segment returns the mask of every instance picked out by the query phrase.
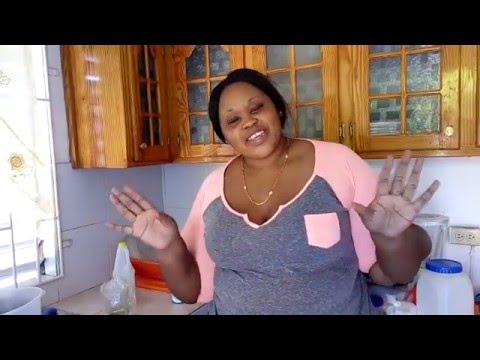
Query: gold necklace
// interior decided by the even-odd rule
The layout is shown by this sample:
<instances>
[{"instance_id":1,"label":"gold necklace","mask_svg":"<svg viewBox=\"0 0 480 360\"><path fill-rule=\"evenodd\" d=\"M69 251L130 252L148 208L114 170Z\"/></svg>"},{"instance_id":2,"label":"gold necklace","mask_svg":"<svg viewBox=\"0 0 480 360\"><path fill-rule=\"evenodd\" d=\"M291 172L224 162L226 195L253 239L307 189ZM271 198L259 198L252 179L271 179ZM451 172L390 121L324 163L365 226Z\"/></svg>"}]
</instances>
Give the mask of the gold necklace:
<instances>
[{"instance_id":1,"label":"gold necklace","mask_svg":"<svg viewBox=\"0 0 480 360\"><path fill-rule=\"evenodd\" d=\"M287 139L287 146L284 157L284 161L277 177L272 188L269 192L265 200L261 202L257 202L254 200L252 198L248 192L245 178L244 163L244 159L242 155L242 166L243 184L243 188L249 200L255 205L260 206L266 203L271 197L285 168L287 162L288 156L289 143L289 139Z\"/></svg>"}]
</instances>

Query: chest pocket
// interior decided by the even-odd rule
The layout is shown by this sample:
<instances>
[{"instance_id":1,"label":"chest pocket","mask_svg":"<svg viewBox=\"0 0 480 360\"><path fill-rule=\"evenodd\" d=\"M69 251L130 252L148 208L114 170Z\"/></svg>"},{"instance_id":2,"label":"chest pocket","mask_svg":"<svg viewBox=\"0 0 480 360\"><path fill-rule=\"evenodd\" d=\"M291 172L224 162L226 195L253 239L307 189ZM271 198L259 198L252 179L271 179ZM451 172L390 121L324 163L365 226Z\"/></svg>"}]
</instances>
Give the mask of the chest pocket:
<instances>
[{"instance_id":1,"label":"chest pocket","mask_svg":"<svg viewBox=\"0 0 480 360\"><path fill-rule=\"evenodd\" d=\"M329 212L331 213L311 214L304 215L304 219L308 244L314 246L326 249L331 247L340 241L341 235L339 220L336 212Z\"/></svg>"}]
</instances>

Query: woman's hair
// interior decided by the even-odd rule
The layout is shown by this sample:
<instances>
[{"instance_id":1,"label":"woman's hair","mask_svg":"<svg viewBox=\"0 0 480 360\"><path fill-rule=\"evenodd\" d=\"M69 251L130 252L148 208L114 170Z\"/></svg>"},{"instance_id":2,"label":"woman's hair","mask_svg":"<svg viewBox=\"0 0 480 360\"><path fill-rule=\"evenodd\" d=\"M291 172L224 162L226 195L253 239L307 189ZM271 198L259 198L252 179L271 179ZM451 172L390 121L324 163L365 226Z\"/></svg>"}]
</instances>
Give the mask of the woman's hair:
<instances>
[{"instance_id":1,"label":"woman's hair","mask_svg":"<svg viewBox=\"0 0 480 360\"><path fill-rule=\"evenodd\" d=\"M247 83L257 88L266 94L271 100L280 114L281 127L283 128L287 117L287 105L283 97L267 76L255 70L246 68L242 68L231 71L226 78L221 81L212 91L210 96L208 112L214 130L218 137L225 143L225 138L222 132L220 124L219 109L220 97L224 90L230 85L237 82L242 82Z\"/></svg>"}]
</instances>

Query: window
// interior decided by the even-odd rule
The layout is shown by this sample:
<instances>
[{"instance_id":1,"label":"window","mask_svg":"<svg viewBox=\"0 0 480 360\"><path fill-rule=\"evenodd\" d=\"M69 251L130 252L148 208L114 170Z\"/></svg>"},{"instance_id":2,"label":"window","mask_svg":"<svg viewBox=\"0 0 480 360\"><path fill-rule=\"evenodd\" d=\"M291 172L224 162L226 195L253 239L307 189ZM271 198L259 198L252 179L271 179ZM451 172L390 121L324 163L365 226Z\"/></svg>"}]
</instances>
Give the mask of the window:
<instances>
[{"instance_id":1,"label":"window","mask_svg":"<svg viewBox=\"0 0 480 360\"><path fill-rule=\"evenodd\" d=\"M53 153L52 128L48 82L45 45L0 45L0 288L16 286L37 285L57 278L63 274L62 266L56 191L55 163Z\"/></svg>"}]
</instances>

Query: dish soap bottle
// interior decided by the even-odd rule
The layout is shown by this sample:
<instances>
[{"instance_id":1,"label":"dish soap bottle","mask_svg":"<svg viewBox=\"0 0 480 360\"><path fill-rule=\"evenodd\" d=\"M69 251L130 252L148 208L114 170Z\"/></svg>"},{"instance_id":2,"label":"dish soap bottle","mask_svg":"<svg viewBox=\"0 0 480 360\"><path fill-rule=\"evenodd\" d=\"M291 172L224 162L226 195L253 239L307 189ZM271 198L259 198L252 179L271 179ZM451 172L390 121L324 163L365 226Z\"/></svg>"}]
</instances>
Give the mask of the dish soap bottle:
<instances>
[{"instance_id":1,"label":"dish soap bottle","mask_svg":"<svg viewBox=\"0 0 480 360\"><path fill-rule=\"evenodd\" d=\"M118 245L117 249L115 262L113 272L113 278L124 284L127 289L128 313L130 313L134 310L136 303L136 292L135 273L135 269L134 269L130 259L130 254L127 245L125 241L121 241Z\"/></svg>"}]
</instances>

